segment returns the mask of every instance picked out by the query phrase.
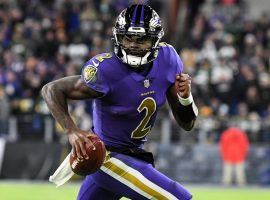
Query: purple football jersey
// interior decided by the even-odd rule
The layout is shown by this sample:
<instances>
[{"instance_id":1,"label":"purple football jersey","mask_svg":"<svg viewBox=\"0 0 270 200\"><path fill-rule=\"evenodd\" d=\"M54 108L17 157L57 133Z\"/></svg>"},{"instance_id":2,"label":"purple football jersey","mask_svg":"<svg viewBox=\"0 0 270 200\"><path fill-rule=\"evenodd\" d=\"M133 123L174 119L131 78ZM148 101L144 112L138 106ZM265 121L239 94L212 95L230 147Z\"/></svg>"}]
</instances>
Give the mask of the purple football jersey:
<instances>
[{"instance_id":1,"label":"purple football jersey","mask_svg":"<svg viewBox=\"0 0 270 200\"><path fill-rule=\"evenodd\" d=\"M93 109L93 131L104 141L105 145L117 147L138 147L143 145L155 122L157 111L166 101L166 91L175 81L175 75L181 73L183 69L182 61L172 46L162 43L157 57L153 62L153 66L147 75L145 76L133 71L112 53L99 54L88 61L82 69L82 77L87 85L91 88L104 94L102 97L94 100Z\"/></svg>"}]
</instances>

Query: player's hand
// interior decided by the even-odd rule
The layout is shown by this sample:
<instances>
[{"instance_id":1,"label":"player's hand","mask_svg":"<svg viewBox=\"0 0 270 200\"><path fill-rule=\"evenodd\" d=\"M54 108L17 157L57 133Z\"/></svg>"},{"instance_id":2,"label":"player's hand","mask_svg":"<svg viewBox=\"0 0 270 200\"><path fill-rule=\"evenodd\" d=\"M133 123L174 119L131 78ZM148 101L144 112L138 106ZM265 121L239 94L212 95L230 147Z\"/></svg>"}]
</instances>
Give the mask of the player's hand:
<instances>
[{"instance_id":1,"label":"player's hand","mask_svg":"<svg viewBox=\"0 0 270 200\"><path fill-rule=\"evenodd\" d=\"M72 154L81 160L85 159L89 159L89 158L86 153L85 144L86 143L88 143L93 146L94 151L95 149L95 147L91 141L87 136L92 135L94 134L87 131L84 131L79 129L71 131L70 131L67 133L69 142L71 144L72 148Z\"/></svg>"},{"instance_id":2,"label":"player's hand","mask_svg":"<svg viewBox=\"0 0 270 200\"><path fill-rule=\"evenodd\" d=\"M177 91L177 92L180 96L180 97L184 98L188 98L190 96L191 90L191 77L187 74L177 74L176 76L175 87Z\"/></svg>"}]
</instances>

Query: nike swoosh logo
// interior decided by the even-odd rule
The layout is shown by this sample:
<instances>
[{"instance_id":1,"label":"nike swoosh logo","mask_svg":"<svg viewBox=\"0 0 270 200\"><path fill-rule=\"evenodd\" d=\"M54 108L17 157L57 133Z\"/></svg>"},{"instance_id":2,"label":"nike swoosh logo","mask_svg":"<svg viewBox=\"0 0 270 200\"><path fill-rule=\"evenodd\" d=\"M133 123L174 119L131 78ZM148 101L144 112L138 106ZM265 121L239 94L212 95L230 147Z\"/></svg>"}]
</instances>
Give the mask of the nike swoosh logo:
<instances>
[{"instance_id":1,"label":"nike swoosh logo","mask_svg":"<svg viewBox=\"0 0 270 200\"><path fill-rule=\"evenodd\" d=\"M94 66L97 67L99 66L99 62L97 63L94 62L94 60L92 61Z\"/></svg>"}]
</instances>

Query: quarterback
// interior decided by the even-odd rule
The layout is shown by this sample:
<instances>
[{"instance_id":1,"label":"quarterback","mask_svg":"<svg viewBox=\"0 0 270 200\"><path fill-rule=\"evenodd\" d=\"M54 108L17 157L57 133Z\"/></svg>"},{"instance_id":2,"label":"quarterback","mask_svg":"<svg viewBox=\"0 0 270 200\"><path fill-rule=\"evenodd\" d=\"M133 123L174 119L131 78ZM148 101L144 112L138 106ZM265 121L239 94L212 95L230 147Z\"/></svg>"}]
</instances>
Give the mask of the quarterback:
<instances>
[{"instance_id":1,"label":"quarterback","mask_svg":"<svg viewBox=\"0 0 270 200\"><path fill-rule=\"evenodd\" d=\"M183 186L167 177L155 169L152 153L145 151L143 147L147 137L153 127L158 110L167 100L177 123L185 130L191 130L194 125L198 112L191 93L191 79L187 74L183 74L183 65L181 59L171 45L159 42L164 34L159 16L151 7L141 4L135 4L127 8L120 13L112 30L113 34L114 51L109 53L103 53L95 56L86 62L81 71L81 75L66 77L49 83L43 87L42 94L53 116L64 128L75 155L82 159L87 159L83 143L91 143L86 134L96 134L105 143L108 154L102 167L95 173L85 177L78 195L78 200L100 200L119 199L124 196L130 199L189 200L193 197ZM69 115L67 101L69 99L79 100L88 99L94 99L93 114L93 128L88 132L79 129Z\"/></svg>"}]
</instances>

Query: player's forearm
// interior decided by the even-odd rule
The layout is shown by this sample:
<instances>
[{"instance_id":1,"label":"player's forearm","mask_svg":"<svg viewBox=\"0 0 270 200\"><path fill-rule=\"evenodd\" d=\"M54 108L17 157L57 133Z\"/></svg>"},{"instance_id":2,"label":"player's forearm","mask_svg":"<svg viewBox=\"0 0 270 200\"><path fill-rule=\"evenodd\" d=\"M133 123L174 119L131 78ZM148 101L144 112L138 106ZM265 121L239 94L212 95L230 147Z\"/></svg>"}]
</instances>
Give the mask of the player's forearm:
<instances>
[{"instance_id":1,"label":"player's forearm","mask_svg":"<svg viewBox=\"0 0 270 200\"><path fill-rule=\"evenodd\" d=\"M197 116L197 112L196 110L197 108L194 102L193 102L190 104L185 106L178 102L175 102L175 104L173 110L173 114L175 119L180 126L187 131L189 131L194 127Z\"/></svg>"},{"instance_id":2,"label":"player's forearm","mask_svg":"<svg viewBox=\"0 0 270 200\"><path fill-rule=\"evenodd\" d=\"M193 128L198 114L198 110L193 99L191 95L188 99L181 99L181 103L179 97L173 87L172 87L168 90L167 95L168 102L170 106L174 117L178 124L184 129L188 131L192 129Z\"/></svg>"},{"instance_id":3,"label":"player's forearm","mask_svg":"<svg viewBox=\"0 0 270 200\"><path fill-rule=\"evenodd\" d=\"M67 99L77 100L97 98L103 96L103 94L92 89L87 86L82 80L80 75L76 75L72 76L66 77L54 81L47 84L43 87L41 92L43 97L47 104L49 109L56 120L63 128L66 132L78 129L71 117L68 111Z\"/></svg>"},{"instance_id":4,"label":"player's forearm","mask_svg":"<svg viewBox=\"0 0 270 200\"><path fill-rule=\"evenodd\" d=\"M74 130L78 128L77 127L71 117L68 111L67 97L66 96L64 92L60 86L54 82L50 83L49 83L42 88L42 95L50 111L55 119L62 127L65 131L66 132L70 130Z\"/></svg>"}]
</instances>

